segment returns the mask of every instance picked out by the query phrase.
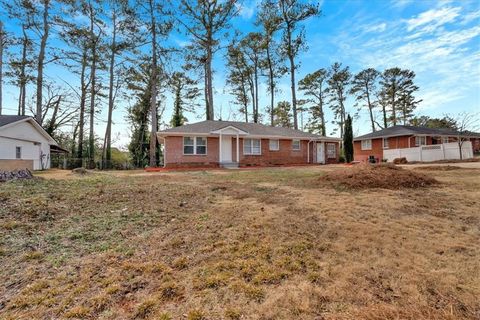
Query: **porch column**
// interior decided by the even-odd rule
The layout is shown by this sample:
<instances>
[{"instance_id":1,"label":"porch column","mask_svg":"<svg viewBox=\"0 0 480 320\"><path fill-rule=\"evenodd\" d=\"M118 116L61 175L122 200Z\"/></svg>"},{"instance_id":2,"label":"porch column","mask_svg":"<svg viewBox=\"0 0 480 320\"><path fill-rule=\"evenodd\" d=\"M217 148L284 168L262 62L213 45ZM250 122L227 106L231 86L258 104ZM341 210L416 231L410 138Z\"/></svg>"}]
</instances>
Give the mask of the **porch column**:
<instances>
[{"instance_id":1,"label":"porch column","mask_svg":"<svg viewBox=\"0 0 480 320\"><path fill-rule=\"evenodd\" d=\"M237 131L236 140L236 158L238 164L239 162L239 135Z\"/></svg>"},{"instance_id":2,"label":"porch column","mask_svg":"<svg viewBox=\"0 0 480 320\"><path fill-rule=\"evenodd\" d=\"M222 160L222 135L220 131L219 140L219 161L221 164Z\"/></svg>"}]
</instances>

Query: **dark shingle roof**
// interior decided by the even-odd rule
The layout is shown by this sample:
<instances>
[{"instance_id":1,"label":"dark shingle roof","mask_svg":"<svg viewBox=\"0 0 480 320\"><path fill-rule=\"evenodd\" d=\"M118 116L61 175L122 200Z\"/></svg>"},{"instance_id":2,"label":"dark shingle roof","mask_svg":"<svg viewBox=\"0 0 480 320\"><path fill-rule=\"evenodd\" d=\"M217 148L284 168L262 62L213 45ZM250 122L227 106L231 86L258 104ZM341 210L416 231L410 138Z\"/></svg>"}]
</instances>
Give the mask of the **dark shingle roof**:
<instances>
[{"instance_id":1,"label":"dark shingle roof","mask_svg":"<svg viewBox=\"0 0 480 320\"><path fill-rule=\"evenodd\" d=\"M8 124L22 120L27 118L31 118L29 116L13 115L0 115L0 127Z\"/></svg>"},{"instance_id":2,"label":"dark shingle roof","mask_svg":"<svg viewBox=\"0 0 480 320\"><path fill-rule=\"evenodd\" d=\"M364 135L354 138L354 141L369 139L388 137L402 136L409 135L442 135L455 136L459 134L457 131L451 129L441 128L432 128L416 126L397 125L384 129ZM470 132L462 135L469 136L480 136L479 133Z\"/></svg>"},{"instance_id":3,"label":"dark shingle roof","mask_svg":"<svg viewBox=\"0 0 480 320\"><path fill-rule=\"evenodd\" d=\"M246 132L250 135L257 136L270 136L292 138L292 137L299 138L305 138L310 139L323 138L335 140L340 140L337 138L330 138L289 128L267 126L262 124L230 121L219 121L208 120L195 123L189 124L160 131L159 134L166 137L168 133L183 134L209 134L212 132L226 127L231 126Z\"/></svg>"}]
</instances>

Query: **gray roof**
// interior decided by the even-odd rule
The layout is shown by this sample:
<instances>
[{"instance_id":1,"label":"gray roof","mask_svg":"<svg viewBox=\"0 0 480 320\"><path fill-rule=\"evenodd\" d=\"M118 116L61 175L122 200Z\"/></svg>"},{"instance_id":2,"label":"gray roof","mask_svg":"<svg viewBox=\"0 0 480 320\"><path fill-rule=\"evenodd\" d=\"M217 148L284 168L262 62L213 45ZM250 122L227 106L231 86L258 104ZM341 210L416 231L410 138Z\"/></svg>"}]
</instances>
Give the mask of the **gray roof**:
<instances>
[{"instance_id":1,"label":"gray roof","mask_svg":"<svg viewBox=\"0 0 480 320\"><path fill-rule=\"evenodd\" d=\"M231 126L246 132L250 135L255 136L269 136L291 138L322 139L341 140L337 138L326 137L289 128L281 127L274 127L256 123L252 123L229 121L219 121L207 120L199 122L180 126L160 131L158 134L162 136L168 136L169 133L176 134L210 134L214 131Z\"/></svg>"},{"instance_id":2,"label":"gray roof","mask_svg":"<svg viewBox=\"0 0 480 320\"><path fill-rule=\"evenodd\" d=\"M392 137L410 135L424 135L447 136L455 136L459 135L459 132L451 129L443 128L432 128L417 126L396 125L391 127L374 132L354 138L354 141L369 139L388 137ZM460 135L464 136L480 136L480 133L471 132L467 132Z\"/></svg>"},{"instance_id":3,"label":"gray roof","mask_svg":"<svg viewBox=\"0 0 480 320\"><path fill-rule=\"evenodd\" d=\"M22 120L27 118L31 118L29 116L13 115L0 115L0 127L8 124Z\"/></svg>"}]
</instances>

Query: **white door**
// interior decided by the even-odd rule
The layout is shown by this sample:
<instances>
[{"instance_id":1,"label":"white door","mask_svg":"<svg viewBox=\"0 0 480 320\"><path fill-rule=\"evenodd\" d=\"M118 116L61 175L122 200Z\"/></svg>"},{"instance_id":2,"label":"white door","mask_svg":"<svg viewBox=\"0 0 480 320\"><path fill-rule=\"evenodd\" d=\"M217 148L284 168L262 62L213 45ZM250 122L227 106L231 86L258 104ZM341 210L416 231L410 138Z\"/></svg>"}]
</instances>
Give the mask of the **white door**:
<instances>
[{"instance_id":1,"label":"white door","mask_svg":"<svg viewBox=\"0 0 480 320\"><path fill-rule=\"evenodd\" d=\"M317 163L321 163L324 164L325 162L325 154L324 143L322 142L316 144L317 148L316 159L317 159Z\"/></svg>"},{"instance_id":2,"label":"white door","mask_svg":"<svg viewBox=\"0 0 480 320\"><path fill-rule=\"evenodd\" d=\"M222 162L232 162L232 137L230 136L222 136Z\"/></svg>"}]
</instances>

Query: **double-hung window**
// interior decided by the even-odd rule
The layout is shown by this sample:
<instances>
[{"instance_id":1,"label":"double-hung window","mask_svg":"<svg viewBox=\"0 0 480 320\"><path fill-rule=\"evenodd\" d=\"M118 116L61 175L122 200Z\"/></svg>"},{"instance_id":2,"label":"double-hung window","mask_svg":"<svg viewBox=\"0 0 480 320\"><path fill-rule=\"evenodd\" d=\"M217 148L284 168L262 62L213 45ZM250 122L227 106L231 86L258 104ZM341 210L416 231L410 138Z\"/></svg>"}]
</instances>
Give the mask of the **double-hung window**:
<instances>
[{"instance_id":1,"label":"double-hung window","mask_svg":"<svg viewBox=\"0 0 480 320\"><path fill-rule=\"evenodd\" d=\"M22 148L20 146L16 146L16 159L21 159Z\"/></svg>"},{"instance_id":2,"label":"double-hung window","mask_svg":"<svg viewBox=\"0 0 480 320\"><path fill-rule=\"evenodd\" d=\"M277 139L270 139L269 142L269 150L272 151L278 151L279 149L279 140Z\"/></svg>"},{"instance_id":3,"label":"double-hung window","mask_svg":"<svg viewBox=\"0 0 480 320\"><path fill-rule=\"evenodd\" d=\"M206 155L207 153L207 138L205 137L184 137L183 140L183 153L186 155Z\"/></svg>"},{"instance_id":4,"label":"double-hung window","mask_svg":"<svg viewBox=\"0 0 480 320\"><path fill-rule=\"evenodd\" d=\"M300 145L301 147L300 140L292 140L292 150L296 151L300 150Z\"/></svg>"},{"instance_id":5,"label":"double-hung window","mask_svg":"<svg viewBox=\"0 0 480 320\"><path fill-rule=\"evenodd\" d=\"M332 143L328 143L327 146L327 158L332 159L336 158L336 144Z\"/></svg>"},{"instance_id":6,"label":"double-hung window","mask_svg":"<svg viewBox=\"0 0 480 320\"><path fill-rule=\"evenodd\" d=\"M415 146L419 146L426 145L426 137L424 136L416 136L415 139Z\"/></svg>"},{"instance_id":7,"label":"double-hung window","mask_svg":"<svg viewBox=\"0 0 480 320\"><path fill-rule=\"evenodd\" d=\"M442 137L442 143L445 143L443 144L448 143L449 143L449 138L447 137Z\"/></svg>"},{"instance_id":8,"label":"double-hung window","mask_svg":"<svg viewBox=\"0 0 480 320\"><path fill-rule=\"evenodd\" d=\"M259 139L244 139L243 144L243 151L244 155L260 155L261 153L261 140Z\"/></svg>"},{"instance_id":9,"label":"double-hung window","mask_svg":"<svg viewBox=\"0 0 480 320\"><path fill-rule=\"evenodd\" d=\"M361 150L371 150L372 148L372 140L370 139L366 139L368 140L362 140L361 143Z\"/></svg>"},{"instance_id":10,"label":"double-hung window","mask_svg":"<svg viewBox=\"0 0 480 320\"><path fill-rule=\"evenodd\" d=\"M389 149L389 142L388 138L383 138L383 149Z\"/></svg>"}]
</instances>

